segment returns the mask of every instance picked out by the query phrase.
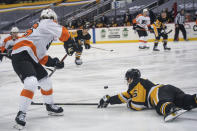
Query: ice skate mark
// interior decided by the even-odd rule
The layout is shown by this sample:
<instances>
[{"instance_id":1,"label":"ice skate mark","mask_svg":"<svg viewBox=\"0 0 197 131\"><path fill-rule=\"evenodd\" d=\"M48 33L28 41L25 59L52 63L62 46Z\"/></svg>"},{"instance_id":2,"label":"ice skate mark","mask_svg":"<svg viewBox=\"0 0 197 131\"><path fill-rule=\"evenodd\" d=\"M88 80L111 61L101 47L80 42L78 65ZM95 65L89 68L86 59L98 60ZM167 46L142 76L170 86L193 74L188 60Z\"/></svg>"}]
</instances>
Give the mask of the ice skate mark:
<instances>
[{"instance_id":1,"label":"ice skate mark","mask_svg":"<svg viewBox=\"0 0 197 131\"><path fill-rule=\"evenodd\" d=\"M180 117L179 119L187 121L187 120L192 121L197 121L197 119L195 118L184 117Z\"/></svg>"}]
</instances>

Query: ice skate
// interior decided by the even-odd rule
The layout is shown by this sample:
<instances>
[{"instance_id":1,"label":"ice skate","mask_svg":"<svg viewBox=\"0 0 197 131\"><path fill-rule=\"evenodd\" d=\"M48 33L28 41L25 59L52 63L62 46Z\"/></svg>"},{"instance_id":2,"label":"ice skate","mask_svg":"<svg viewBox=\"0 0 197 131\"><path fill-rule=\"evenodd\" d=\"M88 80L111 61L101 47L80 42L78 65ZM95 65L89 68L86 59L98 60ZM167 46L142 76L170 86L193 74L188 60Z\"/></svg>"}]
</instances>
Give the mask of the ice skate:
<instances>
[{"instance_id":1,"label":"ice skate","mask_svg":"<svg viewBox=\"0 0 197 131\"><path fill-rule=\"evenodd\" d=\"M25 116L26 118L26 113L24 113L21 111L20 110L17 114L16 119L15 117L16 125L14 125L14 128L18 130L23 130L25 127L26 123Z\"/></svg>"},{"instance_id":2,"label":"ice skate","mask_svg":"<svg viewBox=\"0 0 197 131\"><path fill-rule=\"evenodd\" d=\"M169 122L174 120L184 113L188 111L189 110L184 110L179 108L175 108L173 109L172 109L171 113L170 113L165 116L164 115L164 120L165 122Z\"/></svg>"},{"instance_id":3,"label":"ice skate","mask_svg":"<svg viewBox=\"0 0 197 131\"><path fill-rule=\"evenodd\" d=\"M76 58L75 60L75 64L78 65L82 65L83 62L82 61L80 58Z\"/></svg>"},{"instance_id":4,"label":"ice skate","mask_svg":"<svg viewBox=\"0 0 197 131\"><path fill-rule=\"evenodd\" d=\"M53 104L46 104L46 110L48 111L48 115L53 116L63 116L63 108L61 107L59 107Z\"/></svg>"}]
</instances>

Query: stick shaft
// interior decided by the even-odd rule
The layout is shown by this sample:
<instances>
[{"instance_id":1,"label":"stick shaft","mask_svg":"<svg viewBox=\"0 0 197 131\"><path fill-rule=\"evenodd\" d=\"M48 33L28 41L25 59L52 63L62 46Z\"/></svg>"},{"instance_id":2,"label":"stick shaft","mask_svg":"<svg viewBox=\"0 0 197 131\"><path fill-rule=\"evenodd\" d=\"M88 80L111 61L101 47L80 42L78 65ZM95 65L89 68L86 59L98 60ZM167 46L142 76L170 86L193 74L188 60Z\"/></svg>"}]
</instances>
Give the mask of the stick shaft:
<instances>
[{"instance_id":1,"label":"stick shaft","mask_svg":"<svg viewBox=\"0 0 197 131\"><path fill-rule=\"evenodd\" d=\"M92 48L105 51L110 51L110 52L114 50L109 50L101 48L96 47L92 47Z\"/></svg>"},{"instance_id":2,"label":"stick shaft","mask_svg":"<svg viewBox=\"0 0 197 131\"><path fill-rule=\"evenodd\" d=\"M86 106L91 105L98 105L98 103L54 103L54 105L85 105L83 106L88 105ZM36 103L32 102L31 105L45 105L45 103Z\"/></svg>"}]
</instances>

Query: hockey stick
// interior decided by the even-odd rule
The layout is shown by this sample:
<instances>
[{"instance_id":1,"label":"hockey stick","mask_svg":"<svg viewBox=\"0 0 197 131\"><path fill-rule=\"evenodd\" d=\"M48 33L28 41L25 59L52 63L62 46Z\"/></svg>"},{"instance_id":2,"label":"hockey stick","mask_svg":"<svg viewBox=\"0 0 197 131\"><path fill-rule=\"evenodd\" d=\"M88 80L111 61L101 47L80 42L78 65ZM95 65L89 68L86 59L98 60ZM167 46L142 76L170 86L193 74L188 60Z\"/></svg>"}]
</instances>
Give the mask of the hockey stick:
<instances>
[{"instance_id":1,"label":"hockey stick","mask_svg":"<svg viewBox=\"0 0 197 131\"><path fill-rule=\"evenodd\" d=\"M35 12L27 15L23 17L18 19L15 21L8 24L0 29L1 30L3 30L18 23L25 20L30 17L33 16L34 16L39 13L43 11L44 9L51 8L60 4L67 1L68 0L62 0L51 4L50 5Z\"/></svg>"},{"instance_id":2,"label":"hockey stick","mask_svg":"<svg viewBox=\"0 0 197 131\"><path fill-rule=\"evenodd\" d=\"M115 50L109 50L101 48L96 47L92 47L92 48L105 51L113 52Z\"/></svg>"},{"instance_id":3,"label":"hockey stick","mask_svg":"<svg viewBox=\"0 0 197 131\"><path fill-rule=\"evenodd\" d=\"M55 67L51 72L49 75L49 77L51 77L57 69L57 67ZM60 63L61 63L65 60L68 55L67 54L61 59Z\"/></svg>"},{"instance_id":4,"label":"hockey stick","mask_svg":"<svg viewBox=\"0 0 197 131\"><path fill-rule=\"evenodd\" d=\"M54 103L54 105L87 105L85 106L96 105L97 107L98 103ZM45 105L45 103L36 103L32 102L31 105Z\"/></svg>"},{"instance_id":5,"label":"hockey stick","mask_svg":"<svg viewBox=\"0 0 197 131\"><path fill-rule=\"evenodd\" d=\"M170 34L173 30L172 29L167 32L166 33L166 34Z\"/></svg>"}]
</instances>

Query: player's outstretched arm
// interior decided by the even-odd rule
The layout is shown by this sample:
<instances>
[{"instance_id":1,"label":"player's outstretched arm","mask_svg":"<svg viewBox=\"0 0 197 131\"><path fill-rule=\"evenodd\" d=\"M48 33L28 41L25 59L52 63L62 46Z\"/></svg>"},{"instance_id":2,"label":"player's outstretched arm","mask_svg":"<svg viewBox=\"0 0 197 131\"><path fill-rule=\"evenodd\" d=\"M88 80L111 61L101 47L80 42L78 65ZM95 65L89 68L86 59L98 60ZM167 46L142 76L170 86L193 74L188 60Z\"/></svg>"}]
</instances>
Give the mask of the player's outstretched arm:
<instances>
[{"instance_id":1,"label":"player's outstretched arm","mask_svg":"<svg viewBox=\"0 0 197 131\"><path fill-rule=\"evenodd\" d=\"M132 97L126 92L122 92L124 93L121 93L117 95L112 96L106 95L102 98L100 100L98 104L98 108L105 108L109 105L107 104L115 105L113 104L118 104L127 103L127 101Z\"/></svg>"}]
</instances>

